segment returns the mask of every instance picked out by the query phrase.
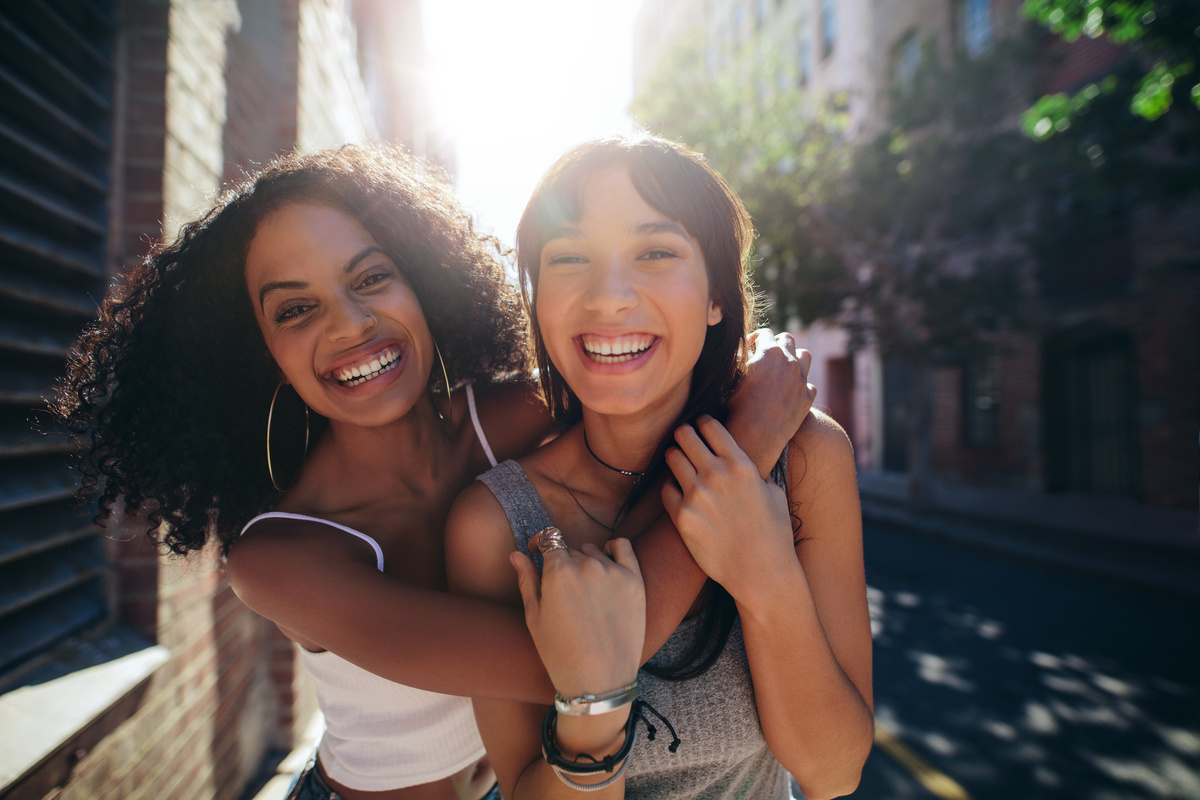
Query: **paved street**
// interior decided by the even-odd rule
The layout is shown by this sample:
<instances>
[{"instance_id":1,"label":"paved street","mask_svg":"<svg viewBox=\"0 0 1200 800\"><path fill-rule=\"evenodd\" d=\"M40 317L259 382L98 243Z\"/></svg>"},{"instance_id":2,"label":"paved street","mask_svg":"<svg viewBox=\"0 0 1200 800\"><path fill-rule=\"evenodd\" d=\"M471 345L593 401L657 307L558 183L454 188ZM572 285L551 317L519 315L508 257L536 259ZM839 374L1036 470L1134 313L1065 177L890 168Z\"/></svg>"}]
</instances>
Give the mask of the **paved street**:
<instances>
[{"instance_id":1,"label":"paved street","mask_svg":"<svg viewBox=\"0 0 1200 800\"><path fill-rule=\"evenodd\" d=\"M866 532L866 563L875 639L875 688L877 720L895 738L890 748L875 747L856 798L1024 798L1123 800L1135 798L1200 798L1200 603L917 535L899 528L869 522Z\"/></svg>"}]
</instances>

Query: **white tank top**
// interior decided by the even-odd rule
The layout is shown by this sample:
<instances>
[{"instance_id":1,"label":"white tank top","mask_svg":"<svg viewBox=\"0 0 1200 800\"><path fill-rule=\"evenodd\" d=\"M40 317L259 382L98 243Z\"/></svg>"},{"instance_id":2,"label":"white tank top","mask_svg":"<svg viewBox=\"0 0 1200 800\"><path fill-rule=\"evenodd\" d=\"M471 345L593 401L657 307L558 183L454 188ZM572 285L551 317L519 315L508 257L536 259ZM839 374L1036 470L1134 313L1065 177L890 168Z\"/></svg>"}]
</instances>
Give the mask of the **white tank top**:
<instances>
[{"instance_id":1,"label":"white tank top","mask_svg":"<svg viewBox=\"0 0 1200 800\"><path fill-rule=\"evenodd\" d=\"M485 752L468 698L426 691L388 681L328 651L313 652L297 645L305 670L312 676L326 728L318 747L319 760L329 777L349 788L364 791L382 791L432 782L455 774L482 758ZM376 553L378 570L384 571L384 558L379 544L369 535L325 519L283 512L271 512L257 516L244 526L243 533L258 520L277 518L316 521L350 534L370 544ZM470 384L465 387L472 424L492 466L497 462L480 425Z\"/></svg>"}]
</instances>

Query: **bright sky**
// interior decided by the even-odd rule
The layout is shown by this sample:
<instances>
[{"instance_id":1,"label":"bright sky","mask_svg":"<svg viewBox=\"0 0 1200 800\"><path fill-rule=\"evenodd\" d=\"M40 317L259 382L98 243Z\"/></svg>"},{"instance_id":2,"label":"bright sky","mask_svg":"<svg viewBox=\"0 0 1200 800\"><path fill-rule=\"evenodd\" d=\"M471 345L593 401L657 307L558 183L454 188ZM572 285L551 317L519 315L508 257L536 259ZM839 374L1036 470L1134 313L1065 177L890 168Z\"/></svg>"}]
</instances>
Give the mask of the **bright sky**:
<instances>
[{"instance_id":1,"label":"bright sky","mask_svg":"<svg viewBox=\"0 0 1200 800\"><path fill-rule=\"evenodd\" d=\"M457 187L460 197L499 238L512 245L519 216L539 177L563 151L584 140L630 129L628 111L632 90L632 27L641 0L422 0L422 12L433 79L435 108L440 126L452 132L457 148Z\"/></svg>"}]
</instances>

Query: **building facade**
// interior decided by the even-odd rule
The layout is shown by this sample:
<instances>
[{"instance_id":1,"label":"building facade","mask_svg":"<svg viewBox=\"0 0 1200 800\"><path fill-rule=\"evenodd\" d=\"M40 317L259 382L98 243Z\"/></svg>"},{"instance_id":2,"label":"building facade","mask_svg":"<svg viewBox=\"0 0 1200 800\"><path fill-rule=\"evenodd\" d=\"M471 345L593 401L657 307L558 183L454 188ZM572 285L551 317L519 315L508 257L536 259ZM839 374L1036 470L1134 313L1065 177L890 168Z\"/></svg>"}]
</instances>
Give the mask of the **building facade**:
<instances>
[{"instance_id":1,"label":"building facade","mask_svg":"<svg viewBox=\"0 0 1200 800\"><path fill-rule=\"evenodd\" d=\"M1200 281L1192 265L1200 248L1200 209L1194 204L1165 209L1143 207L1036 256L1034 286L1024 301L1040 320L1036 330L1010 334L961 358L942 360L935 369L931 448L935 508L1034 522L1046 518L1047 503L1066 501L1100 510L1071 525L1117 531L1135 507L1163 509L1156 524L1165 530L1195 533L1198 486L1197 434L1200 430ZM1028 37L1038 55L1035 95L1076 91L1119 68L1132 55L1102 39L1066 43L1030 28L1021 16L1019 0L654 0L646 0L635 33L641 53L664 53L683 36L700 37L709 60L695 69L719 70L731 43L792 54L795 76L814 95L828 99L840 94L850 119L847 134L853 141L885 131L894 86L912 79L926 46L946 59L955 51L970 58L981 56L1006 37ZM845 426L855 444L863 494L901 501L911 457L907 432L916 412L908 407L911 376L903 363L883 359L870 346L852 353L847 334L835 324L818 322L802 329L802 344L814 352L813 380L820 388L819 401ZM1012 126L1033 98L1026 97L1012 108ZM634 72L643 82L654 68L650 58ZM751 79L769 82L780 76L758 75Z\"/></svg>"},{"instance_id":2,"label":"building facade","mask_svg":"<svg viewBox=\"0 0 1200 800\"><path fill-rule=\"evenodd\" d=\"M77 331L92 317L109 281L211 204L222 185L280 153L364 140L402 144L432 157L447 153L443 140L430 129L426 90L414 77L423 55L419 3L414 0L95 0L6 4L0 14L0 394L0 740L0 796L15 798L238 798L257 775L268 752L289 750L316 707L291 643L233 596L217 558L162 559L136 527L113 524L99 532L71 499L76 479L65 466L66 442L47 421L43 400Z\"/></svg>"}]
</instances>

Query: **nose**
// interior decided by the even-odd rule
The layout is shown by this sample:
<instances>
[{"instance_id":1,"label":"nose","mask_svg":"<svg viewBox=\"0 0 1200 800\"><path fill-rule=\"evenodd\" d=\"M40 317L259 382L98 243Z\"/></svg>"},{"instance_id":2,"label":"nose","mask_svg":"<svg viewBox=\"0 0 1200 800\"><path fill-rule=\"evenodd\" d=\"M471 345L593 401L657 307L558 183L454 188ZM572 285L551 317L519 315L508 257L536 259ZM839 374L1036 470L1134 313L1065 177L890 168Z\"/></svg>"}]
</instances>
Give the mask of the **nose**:
<instances>
[{"instance_id":1,"label":"nose","mask_svg":"<svg viewBox=\"0 0 1200 800\"><path fill-rule=\"evenodd\" d=\"M327 315L328 322L327 327L330 341L360 340L377 324L377 320L373 312L366 306L347 298L333 307Z\"/></svg>"},{"instance_id":2,"label":"nose","mask_svg":"<svg viewBox=\"0 0 1200 800\"><path fill-rule=\"evenodd\" d=\"M584 298L584 305L589 310L608 315L613 315L631 309L637 304L638 294L631 268L618 258L613 257L602 260L593 259L593 267L589 272L589 279Z\"/></svg>"}]
</instances>

